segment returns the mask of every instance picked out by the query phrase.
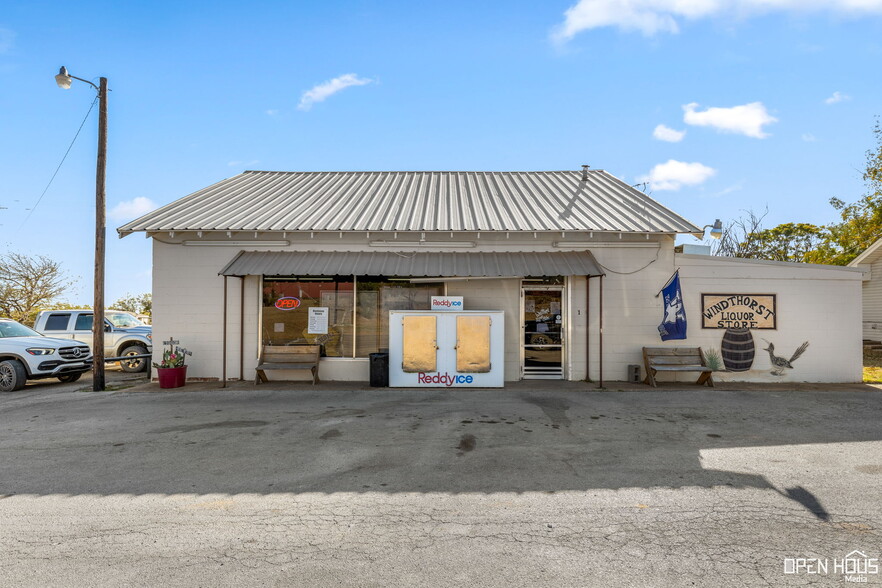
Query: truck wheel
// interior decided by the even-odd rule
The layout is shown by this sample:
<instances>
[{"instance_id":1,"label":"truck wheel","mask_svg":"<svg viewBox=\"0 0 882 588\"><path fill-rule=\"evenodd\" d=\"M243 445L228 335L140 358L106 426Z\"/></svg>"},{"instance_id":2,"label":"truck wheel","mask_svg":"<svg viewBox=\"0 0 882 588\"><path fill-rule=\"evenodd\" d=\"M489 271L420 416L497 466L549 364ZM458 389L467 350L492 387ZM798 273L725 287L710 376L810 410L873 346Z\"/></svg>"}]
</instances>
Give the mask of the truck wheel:
<instances>
[{"instance_id":1,"label":"truck wheel","mask_svg":"<svg viewBox=\"0 0 882 588\"><path fill-rule=\"evenodd\" d=\"M19 390L25 386L27 375L25 368L19 361L10 359L0 362L0 391L7 392Z\"/></svg>"},{"instance_id":2,"label":"truck wheel","mask_svg":"<svg viewBox=\"0 0 882 588\"><path fill-rule=\"evenodd\" d=\"M134 359L120 361L120 365L123 371L132 373L145 371L147 369L149 360L145 358L138 358ZM133 345L128 347L122 352L121 356L143 355L148 353L145 347L138 345Z\"/></svg>"},{"instance_id":3,"label":"truck wheel","mask_svg":"<svg viewBox=\"0 0 882 588\"><path fill-rule=\"evenodd\" d=\"M60 382L65 383L71 383L79 380L82 374L80 373L76 373L72 374L68 374L62 375L57 377Z\"/></svg>"}]
</instances>

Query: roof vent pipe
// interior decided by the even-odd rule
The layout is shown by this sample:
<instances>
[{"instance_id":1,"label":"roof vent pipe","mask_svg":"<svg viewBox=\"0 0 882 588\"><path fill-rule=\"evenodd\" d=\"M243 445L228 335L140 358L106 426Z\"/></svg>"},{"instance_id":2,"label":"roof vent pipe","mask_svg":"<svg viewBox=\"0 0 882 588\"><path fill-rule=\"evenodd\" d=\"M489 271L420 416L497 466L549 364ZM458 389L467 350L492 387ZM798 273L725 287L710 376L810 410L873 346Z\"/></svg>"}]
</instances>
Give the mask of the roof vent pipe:
<instances>
[{"instance_id":1,"label":"roof vent pipe","mask_svg":"<svg viewBox=\"0 0 882 588\"><path fill-rule=\"evenodd\" d=\"M583 182L587 182L588 178L588 171L590 167L589 165L582 165L582 176L581 181Z\"/></svg>"}]
</instances>

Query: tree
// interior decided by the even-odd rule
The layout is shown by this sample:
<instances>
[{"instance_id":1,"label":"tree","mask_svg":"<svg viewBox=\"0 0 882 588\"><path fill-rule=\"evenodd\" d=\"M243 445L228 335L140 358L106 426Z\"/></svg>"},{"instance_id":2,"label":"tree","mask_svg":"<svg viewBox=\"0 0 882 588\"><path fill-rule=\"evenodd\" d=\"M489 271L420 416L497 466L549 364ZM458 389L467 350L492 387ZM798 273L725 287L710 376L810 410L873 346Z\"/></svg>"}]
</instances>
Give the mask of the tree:
<instances>
[{"instance_id":1,"label":"tree","mask_svg":"<svg viewBox=\"0 0 882 588\"><path fill-rule=\"evenodd\" d=\"M147 293L136 295L132 295L128 293L119 299L113 304L112 308L115 309L127 311L137 315L143 314L152 315L152 293Z\"/></svg>"},{"instance_id":2,"label":"tree","mask_svg":"<svg viewBox=\"0 0 882 588\"><path fill-rule=\"evenodd\" d=\"M824 228L806 223L785 223L770 229L763 229L762 222L768 212L767 208L761 215L751 211L745 211L745 215L724 226L723 234L715 247L714 254L721 256L792 262L804 262L807 254L815 250L822 243Z\"/></svg>"},{"instance_id":3,"label":"tree","mask_svg":"<svg viewBox=\"0 0 882 588\"><path fill-rule=\"evenodd\" d=\"M777 261L794 262L805 262L808 254L816 250L823 243L824 228L807 223L784 223L773 228L760 231L750 235L750 240L758 253L757 258Z\"/></svg>"},{"instance_id":4,"label":"tree","mask_svg":"<svg viewBox=\"0 0 882 588\"><path fill-rule=\"evenodd\" d=\"M831 198L830 203L840 214L841 222L825 226L824 241L816 250L807 256L807 262L846 265L882 236L882 124L878 118L873 131L876 138L877 148L866 152L867 162L862 177L867 186L867 192L859 201L849 204L837 198Z\"/></svg>"},{"instance_id":5,"label":"tree","mask_svg":"<svg viewBox=\"0 0 882 588\"><path fill-rule=\"evenodd\" d=\"M43 256L29 256L18 253L8 253L0 256L0 316L5 316L18 321L26 321L33 310L52 301L75 282L62 270L60 263Z\"/></svg>"},{"instance_id":6,"label":"tree","mask_svg":"<svg viewBox=\"0 0 882 588\"><path fill-rule=\"evenodd\" d=\"M755 258L757 253L755 245L750 236L762 230L762 221L768 213L767 207L761 215L751 210L743 211L745 215L724 224L722 236L713 246L713 255L726 257Z\"/></svg>"}]
</instances>

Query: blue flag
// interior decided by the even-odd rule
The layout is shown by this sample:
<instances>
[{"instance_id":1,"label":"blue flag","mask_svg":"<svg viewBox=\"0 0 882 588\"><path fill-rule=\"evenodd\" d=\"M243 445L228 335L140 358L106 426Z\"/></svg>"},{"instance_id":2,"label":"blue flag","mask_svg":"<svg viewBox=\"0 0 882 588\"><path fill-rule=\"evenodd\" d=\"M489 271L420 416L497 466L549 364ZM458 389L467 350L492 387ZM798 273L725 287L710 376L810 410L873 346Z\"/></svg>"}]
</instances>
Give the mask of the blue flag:
<instances>
[{"instance_id":1,"label":"blue flag","mask_svg":"<svg viewBox=\"0 0 882 588\"><path fill-rule=\"evenodd\" d=\"M662 292L664 300L664 314L662 323L658 327L659 333L663 341L681 339L686 339L687 325L679 279L679 272L677 271L674 276L667 285L663 288Z\"/></svg>"}]
</instances>

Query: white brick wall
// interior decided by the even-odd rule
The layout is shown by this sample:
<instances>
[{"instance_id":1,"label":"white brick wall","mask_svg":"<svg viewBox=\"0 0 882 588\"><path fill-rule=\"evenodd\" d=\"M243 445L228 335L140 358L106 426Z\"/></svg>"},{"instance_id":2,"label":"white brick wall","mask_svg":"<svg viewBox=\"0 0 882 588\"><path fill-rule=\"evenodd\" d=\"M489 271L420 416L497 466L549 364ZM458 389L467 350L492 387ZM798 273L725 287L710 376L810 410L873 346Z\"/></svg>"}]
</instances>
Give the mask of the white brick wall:
<instances>
[{"instance_id":1,"label":"white brick wall","mask_svg":"<svg viewBox=\"0 0 882 588\"><path fill-rule=\"evenodd\" d=\"M674 254L672 238L662 237L658 248L650 241L630 241L638 247L599 247L591 250L607 272L603 280L603 377L605 381L625 380L629 364L642 364L642 346L662 345L656 328L662 318L662 298L654 296L677 267L681 267L681 280L689 325L689 339L668 344L719 348L722 331L701 329L700 300L701 292L770 293L778 294L778 330L753 333L758 347L765 338L775 343L777 355L788 356L805 340L811 341L809 349L782 378L769 375L769 356L758 348L753 371L737 374L718 374L714 378L762 381L812 381L843 382L861 380L861 280L859 272L815 266L747 263L710 257ZM196 378L220 378L222 373L223 307L223 278L217 274L242 247L195 247L154 241L154 329L157 354L161 353L161 341L173 336L194 352L188 376ZM571 328L567 341L568 379L581 380L588 376L595 381L600 377L599 313L600 278L590 279L587 293L585 277L573 277L569 282L565 296ZM447 294L464 296L467 309L505 310L506 324L506 381L520 378L520 281L510 280L449 281ZM243 373L245 380L252 380L260 341L260 278L251 276L245 279ZM239 378L240 279L228 278L226 377ZM553 238L506 239L503 234L483 237L472 251L557 251L550 242L562 239L557 233ZM303 238L283 250L357 250L367 248L364 234ZM321 369L322 378L368 380L367 360L325 359ZM196 238L178 234L176 241Z\"/></svg>"}]
</instances>

